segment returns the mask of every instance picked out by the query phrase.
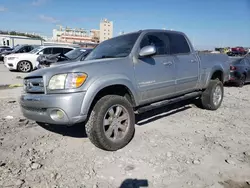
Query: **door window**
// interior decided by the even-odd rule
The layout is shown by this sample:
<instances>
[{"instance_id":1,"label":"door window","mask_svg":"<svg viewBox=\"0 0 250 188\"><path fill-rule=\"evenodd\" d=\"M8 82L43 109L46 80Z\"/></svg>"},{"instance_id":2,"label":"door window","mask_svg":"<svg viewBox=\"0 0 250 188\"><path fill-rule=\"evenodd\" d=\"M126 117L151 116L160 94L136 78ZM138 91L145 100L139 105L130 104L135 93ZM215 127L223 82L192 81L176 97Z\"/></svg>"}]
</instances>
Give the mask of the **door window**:
<instances>
[{"instance_id":1,"label":"door window","mask_svg":"<svg viewBox=\"0 0 250 188\"><path fill-rule=\"evenodd\" d=\"M69 48L63 48L63 54L65 54L73 49Z\"/></svg>"},{"instance_id":2,"label":"door window","mask_svg":"<svg viewBox=\"0 0 250 188\"><path fill-rule=\"evenodd\" d=\"M20 53L24 53L27 52L27 46L23 47L19 50Z\"/></svg>"},{"instance_id":3,"label":"door window","mask_svg":"<svg viewBox=\"0 0 250 188\"><path fill-rule=\"evenodd\" d=\"M155 33L150 33L145 35L141 42L140 47L141 48L145 47L146 46L151 45L155 46L156 50L156 55L165 55L170 53L169 43L169 39L167 35L164 33L157 32Z\"/></svg>"},{"instance_id":4,"label":"door window","mask_svg":"<svg viewBox=\"0 0 250 188\"><path fill-rule=\"evenodd\" d=\"M33 49L32 46L27 46L27 52L29 52Z\"/></svg>"},{"instance_id":5,"label":"door window","mask_svg":"<svg viewBox=\"0 0 250 188\"><path fill-rule=\"evenodd\" d=\"M190 48L186 39L182 34L174 33L169 33L168 36L169 34L170 44L170 48L171 54L185 54L190 53Z\"/></svg>"},{"instance_id":6,"label":"door window","mask_svg":"<svg viewBox=\"0 0 250 188\"><path fill-rule=\"evenodd\" d=\"M57 54L58 53L62 54L63 52L63 48L53 48L53 50L52 54Z\"/></svg>"},{"instance_id":7,"label":"door window","mask_svg":"<svg viewBox=\"0 0 250 188\"><path fill-rule=\"evenodd\" d=\"M46 48L43 50L43 54L52 54L52 48Z\"/></svg>"}]
</instances>

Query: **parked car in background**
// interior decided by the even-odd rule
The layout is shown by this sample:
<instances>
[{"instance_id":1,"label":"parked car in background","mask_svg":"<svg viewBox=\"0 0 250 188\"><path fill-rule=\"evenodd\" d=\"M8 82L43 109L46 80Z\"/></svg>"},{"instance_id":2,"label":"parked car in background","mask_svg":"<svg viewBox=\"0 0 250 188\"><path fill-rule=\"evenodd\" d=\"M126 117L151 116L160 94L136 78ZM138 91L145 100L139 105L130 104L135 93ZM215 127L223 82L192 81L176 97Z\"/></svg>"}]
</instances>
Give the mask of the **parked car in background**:
<instances>
[{"instance_id":1,"label":"parked car in background","mask_svg":"<svg viewBox=\"0 0 250 188\"><path fill-rule=\"evenodd\" d=\"M5 51L9 51L13 50L13 49L7 46L0 46L0 53Z\"/></svg>"},{"instance_id":2,"label":"parked car in background","mask_svg":"<svg viewBox=\"0 0 250 188\"><path fill-rule=\"evenodd\" d=\"M5 56L4 61L5 66L10 70L17 70L21 72L29 72L33 70L38 64L37 59L39 55L46 54L58 54L56 53L64 54L74 49L74 47L64 46L41 46L36 48L29 53L25 53L21 54L22 53L17 54L13 54Z\"/></svg>"},{"instance_id":3,"label":"parked car in background","mask_svg":"<svg viewBox=\"0 0 250 188\"><path fill-rule=\"evenodd\" d=\"M36 49L37 45L18 45L16 46L15 46L13 50L9 51L4 51L0 53L0 61L3 61L5 56L10 55L8 54L22 53L26 53L32 51L35 47Z\"/></svg>"},{"instance_id":4,"label":"parked car in background","mask_svg":"<svg viewBox=\"0 0 250 188\"><path fill-rule=\"evenodd\" d=\"M86 121L86 133L93 144L102 149L112 151L117 150L127 145L133 137L135 129L135 113L140 113L187 99L194 99L199 100L203 108L209 110L217 110L221 105L224 94L223 83L228 80L229 72L229 59L227 55L221 54L200 53L196 52L187 36L182 32L162 30L142 30L137 32L121 35L105 41L101 43L85 58L84 62L78 62L70 63L46 69L40 69L29 74L24 80L24 91L20 98L20 103L23 115L27 118L41 123L67 125Z\"/></svg>"},{"instance_id":5,"label":"parked car in background","mask_svg":"<svg viewBox=\"0 0 250 188\"><path fill-rule=\"evenodd\" d=\"M91 49L75 48L77 49L72 50L65 54L46 55L40 55L37 60L39 63L37 67L37 69L49 67L52 67L68 63L78 61L83 61L88 54L93 50Z\"/></svg>"},{"instance_id":6,"label":"parked car in background","mask_svg":"<svg viewBox=\"0 0 250 188\"><path fill-rule=\"evenodd\" d=\"M243 87L245 83L250 82L250 57L248 56L244 56L246 57L233 57L229 59L231 60L230 67L230 72L229 83L231 83L235 84L239 87Z\"/></svg>"},{"instance_id":7,"label":"parked car in background","mask_svg":"<svg viewBox=\"0 0 250 188\"><path fill-rule=\"evenodd\" d=\"M247 54L247 50L246 52L245 48L241 47L234 47L236 48L231 48L231 50L227 52L227 55L230 56L242 56Z\"/></svg>"}]
</instances>

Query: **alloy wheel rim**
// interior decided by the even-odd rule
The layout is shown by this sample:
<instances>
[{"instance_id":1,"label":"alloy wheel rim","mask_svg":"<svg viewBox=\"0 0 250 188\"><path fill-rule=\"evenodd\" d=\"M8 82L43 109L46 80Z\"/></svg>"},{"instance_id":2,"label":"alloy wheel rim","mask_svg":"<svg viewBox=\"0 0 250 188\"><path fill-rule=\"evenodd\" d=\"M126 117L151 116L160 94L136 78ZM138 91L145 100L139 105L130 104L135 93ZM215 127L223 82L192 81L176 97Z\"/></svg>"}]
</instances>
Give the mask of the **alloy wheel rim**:
<instances>
[{"instance_id":1,"label":"alloy wheel rim","mask_svg":"<svg viewBox=\"0 0 250 188\"><path fill-rule=\"evenodd\" d=\"M220 101L221 103L222 95L222 90L220 86L216 86L216 87L213 94L213 102L215 106L219 105Z\"/></svg>"},{"instance_id":2,"label":"alloy wheel rim","mask_svg":"<svg viewBox=\"0 0 250 188\"><path fill-rule=\"evenodd\" d=\"M26 61L24 61L20 63L20 70L24 72L26 72L30 70L30 64Z\"/></svg>"},{"instance_id":3,"label":"alloy wheel rim","mask_svg":"<svg viewBox=\"0 0 250 188\"><path fill-rule=\"evenodd\" d=\"M122 139L126 136L130 122L129 114L127 110L121 105L113 105L113 106L109 108L105 114L103 121L103 125L105 136L110 140L114 141L114 142L118 141Z\"/></svg>"}]
</instances>

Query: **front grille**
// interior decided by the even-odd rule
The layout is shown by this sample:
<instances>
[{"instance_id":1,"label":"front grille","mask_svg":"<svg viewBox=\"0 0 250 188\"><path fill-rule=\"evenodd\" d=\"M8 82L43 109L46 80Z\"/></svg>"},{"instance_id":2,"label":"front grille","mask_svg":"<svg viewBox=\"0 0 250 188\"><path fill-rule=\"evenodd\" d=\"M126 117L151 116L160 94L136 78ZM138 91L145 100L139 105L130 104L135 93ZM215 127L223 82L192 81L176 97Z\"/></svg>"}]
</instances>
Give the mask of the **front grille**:
<instances>
[{"instance_id":1,"label":"front grille","mask_svg":"<svg viewBox=\"0 0 250 188\"><path fill-rule=\"evenodd\" d=\"M26 78L24 81L24 88L27 93L36 93L43 94L45 90L44 89L44 85L43 78L41 77L37 77L33 78Z\"/></svg>"},{"instance_id":2,"label":"front grille","mask_svg":"<svg viewBox=\"0 0 250 188\"><path fill-rule=\"evenodd\" d=\"M22 104L22 108L28 111L37 112L38 113L42 113L46 112L47 109L45 108L39 108L31 107L23 106Z\"/></svg>"}]
</instances>

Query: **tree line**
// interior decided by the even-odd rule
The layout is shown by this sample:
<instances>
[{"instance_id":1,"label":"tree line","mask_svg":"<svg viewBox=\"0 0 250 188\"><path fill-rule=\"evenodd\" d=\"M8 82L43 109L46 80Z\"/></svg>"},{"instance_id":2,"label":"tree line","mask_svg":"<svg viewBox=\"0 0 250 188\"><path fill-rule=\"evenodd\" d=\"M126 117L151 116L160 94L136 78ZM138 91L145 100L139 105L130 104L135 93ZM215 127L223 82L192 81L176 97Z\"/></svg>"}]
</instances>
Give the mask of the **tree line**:
<instances>
[{"instance_id":1,"label":"tree line","mask_svg":"<svg viewBox=\"0 0 250 188\"><path fill-rule=\"evenodd\" d=\"M20 36L31 37L29 38L44 40L41 36L37 35L30 34L21 32L11 31L4 31L0 30L0 34L11 35L16 36Z\"/></svg>"}]
</instances>

